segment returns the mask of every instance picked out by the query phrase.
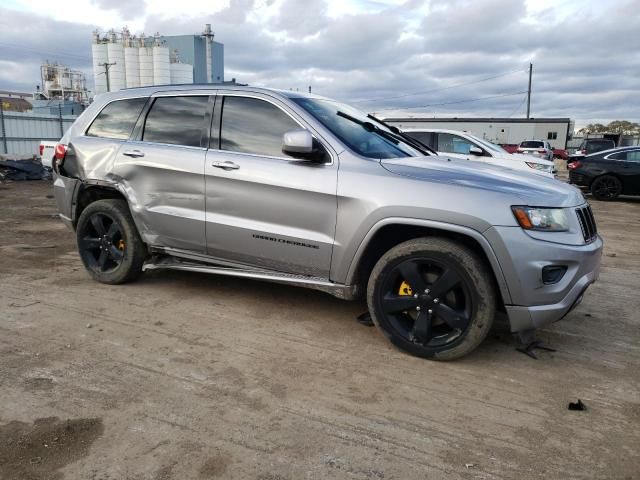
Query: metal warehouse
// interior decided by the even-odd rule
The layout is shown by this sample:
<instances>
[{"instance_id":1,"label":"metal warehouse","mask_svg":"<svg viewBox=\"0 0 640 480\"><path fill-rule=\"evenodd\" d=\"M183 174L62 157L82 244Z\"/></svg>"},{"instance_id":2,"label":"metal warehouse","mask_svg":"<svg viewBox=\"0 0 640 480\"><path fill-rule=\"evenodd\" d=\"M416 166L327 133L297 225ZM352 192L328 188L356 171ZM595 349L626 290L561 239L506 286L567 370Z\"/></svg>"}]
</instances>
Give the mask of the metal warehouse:
<instances>
[{"instance_id":1,"label":"metal warehouse","mask_svg":"<svg viewBox=\"0 0 640 480\"><path fill-rule=\"evenodd\" d=\"M464 131L497 144L517 144L525 140L548 140L553 148L565 149L573 131L573 124L569 118L538 118L524 119L502 118L436 118L414 117L394 117L384 119L401 129L429 128L446 129Z\"/></svg>"}]
</instances>

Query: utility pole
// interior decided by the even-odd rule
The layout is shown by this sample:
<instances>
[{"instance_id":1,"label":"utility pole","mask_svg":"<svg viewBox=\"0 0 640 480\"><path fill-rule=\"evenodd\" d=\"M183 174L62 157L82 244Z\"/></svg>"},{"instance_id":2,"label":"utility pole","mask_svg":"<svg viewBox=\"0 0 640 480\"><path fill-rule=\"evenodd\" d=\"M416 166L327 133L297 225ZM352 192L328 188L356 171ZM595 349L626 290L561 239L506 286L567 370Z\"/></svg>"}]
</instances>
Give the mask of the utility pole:
<instances>
[{"instance_id":1,"label":"utility pole","mask_svg":"<svg viewBox=\"0 0 640 480\"><path fill-rule=\"evenodd\" d=\"M532 75L532 63L530 63L529 68L529 79L528 83L527 104L527 114L526 118L529 119L530 117L530 111L531 95Z\"/></svg>"},{"instance_id":2,"label":"utility pole","mask_svg":"<svg viewBox=\"0 0 640 480\"><path fill-rule=\"evenodd\" d=\"M107 87L107 92L111 91L110 90L109 70L111 66L116 65L116 63L109 63L105 62L105 63L98 64L103 67L104 67L105 71Z\"/></svg>"}]
</instances>

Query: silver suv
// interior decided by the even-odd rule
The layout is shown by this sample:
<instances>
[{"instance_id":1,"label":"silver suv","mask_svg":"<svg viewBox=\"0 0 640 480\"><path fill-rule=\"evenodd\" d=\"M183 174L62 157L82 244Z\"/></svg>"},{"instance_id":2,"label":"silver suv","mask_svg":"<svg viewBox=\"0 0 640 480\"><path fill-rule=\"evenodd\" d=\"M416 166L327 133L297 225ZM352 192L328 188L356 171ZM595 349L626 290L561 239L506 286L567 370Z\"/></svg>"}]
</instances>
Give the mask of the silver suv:
<instances>
[{"instance_id":1,"label":"silver suv","mask_svg":"<svg viewBox=\"0 0 640 480\"><path fill-rule=\"evenodd\" d=\"M101 95L76 121L56 147L54 191L62 220L76 231L79 255L92 278L111 285L134 280L146 269L174 269L253 278L315 288L347 300L365 295L373 322L396 346L415 355L441 360L457 358L473 350L487 334L498 311L506 312L513 332L527 338L533 329L562 318L582 297L585 290L597 278L602 246L590 208L578 189L549 178L436 155L395 128L336 101L312 95L246 87L170 86L133 89Z\"/></svg>"}]
</instances>

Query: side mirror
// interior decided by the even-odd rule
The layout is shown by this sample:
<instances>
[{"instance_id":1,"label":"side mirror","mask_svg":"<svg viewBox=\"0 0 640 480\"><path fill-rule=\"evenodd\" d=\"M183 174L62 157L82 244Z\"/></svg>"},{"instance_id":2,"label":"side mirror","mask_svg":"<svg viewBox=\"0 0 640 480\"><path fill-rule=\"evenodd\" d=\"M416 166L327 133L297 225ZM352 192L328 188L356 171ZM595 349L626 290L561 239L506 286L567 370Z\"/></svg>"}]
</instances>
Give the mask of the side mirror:
<instances>
[{"instance_id":1,"label":"side mirror","mask_svg":"<svg viewBox=\"0 0 640 480\"><path fill-rule=\"evenodd\" d=\"M292 130L283 134L282 152L294 158L309 161L321 161L324 157L324 152L321 148L317 148L317 142L315 142L310 132L302 129L303 130Z\"/></svg>"},{"instance_id":2,"label":"side mirror","mask_svg":"<svg viewBox=\"0 0 640 480\"><path fill-rule=\"evenodd\" d=\"M469 153L472 155L480 156L484 155L484 151L480 148L476 146L471 146L469 150Z\"/></svg>"}]
</instances>

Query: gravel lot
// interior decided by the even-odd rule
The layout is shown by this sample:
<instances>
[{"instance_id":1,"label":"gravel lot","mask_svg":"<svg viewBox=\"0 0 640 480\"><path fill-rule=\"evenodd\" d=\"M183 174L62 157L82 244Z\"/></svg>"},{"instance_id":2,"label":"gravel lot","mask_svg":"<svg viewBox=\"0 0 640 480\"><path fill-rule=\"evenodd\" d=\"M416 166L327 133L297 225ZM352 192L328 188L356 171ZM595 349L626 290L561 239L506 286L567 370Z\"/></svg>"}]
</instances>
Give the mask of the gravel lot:
<instances>
[{"instance_id":1,"label":"gravel lot","mask_svg":"<svg viewBox=\"0 0 640 480\"><path fill-rule=\"evenodd\" d=\"M186 479L195 478L306 479L322 478L351 479L495 479L640 479L640 197L611 203L591 202L606 244L600 281L590 288L583 303L564 320L539 333L558 353L541 353L538 362L517 352L504 323L497 324L487 341L473 354L454 363L433 363L397 352L376 330L356 323L356 316L364 311L364 304L348 303L318 292L267 283L179 272L152 272L130 286L104 286L90 280L76 255L74 236L56 218L50 184L43 182L0 183L0 479ZM580 398L588 407L584 412L567 411L567 404Z\"/></svg>"}]
</instances>

